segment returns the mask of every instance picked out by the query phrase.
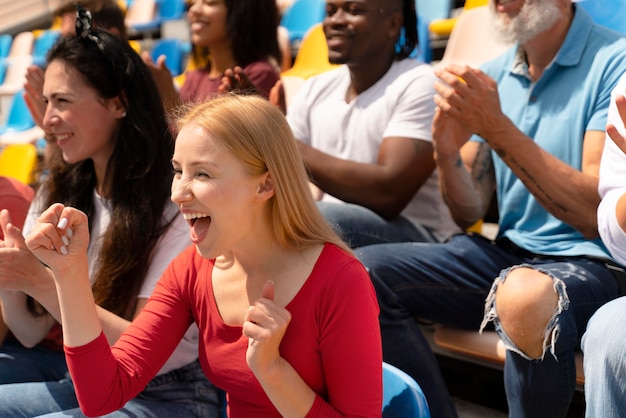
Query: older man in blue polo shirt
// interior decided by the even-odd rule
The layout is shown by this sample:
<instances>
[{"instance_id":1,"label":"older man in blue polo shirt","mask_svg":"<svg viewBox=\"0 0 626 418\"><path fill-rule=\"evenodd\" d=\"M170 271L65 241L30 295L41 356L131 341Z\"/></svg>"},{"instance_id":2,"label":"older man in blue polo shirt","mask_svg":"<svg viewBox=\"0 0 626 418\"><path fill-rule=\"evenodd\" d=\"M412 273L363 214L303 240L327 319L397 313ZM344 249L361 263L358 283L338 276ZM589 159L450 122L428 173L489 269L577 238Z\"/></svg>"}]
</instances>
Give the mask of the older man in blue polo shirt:
<instances>
[{"instance_id":1,"label":"older man in blue polo shirt","mask_svg":"<svg viewBox=\"0 0 626 418\"><path fill-rule=\"evenodd\" d=\"M594 24L590 16L570 0L490 0L498 36L517 45L479 70L461 66L450 66L438 72L435 101L438 107L433 126L433 136L442 192L457 224L465 228L484 216L495 189L499 211L499 232L493 242L479 235L460 234L444 244L383 244L358 249L357 255L368 268L378 294L385 360L407 371L422 385L431 407L440 412L437 416L456 416L431 350L413 319L417 317L471 329L494 325L507 349L504 377L510 417L565 417L575 389L574 352L593 311L619 294L614 274L619 269L598 237L596 215L598 203L598 174L611 91L626 68L626 41L618 34Z\"/></svg>"}]
</instances>

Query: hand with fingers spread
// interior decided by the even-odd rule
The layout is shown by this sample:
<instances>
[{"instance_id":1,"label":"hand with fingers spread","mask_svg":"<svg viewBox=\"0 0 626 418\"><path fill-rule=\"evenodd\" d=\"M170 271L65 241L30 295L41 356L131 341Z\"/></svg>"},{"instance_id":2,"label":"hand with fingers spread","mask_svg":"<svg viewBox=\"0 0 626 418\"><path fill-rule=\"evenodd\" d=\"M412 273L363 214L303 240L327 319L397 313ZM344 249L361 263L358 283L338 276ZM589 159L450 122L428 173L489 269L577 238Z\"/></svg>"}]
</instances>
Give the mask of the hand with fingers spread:
<instances>
[{"instance_id":1,"label":"hand with fingers spread","mask_svg":"<svg viewBox=\"0 0 626 418\"><path fill-rule=\"evenodd\" d=\"M268 280L263 287L262 292L262 296L251 305L246 315L243 327L243 334L249 338L249 343L246 355L247 364L256 375L270 370L280 359L279 347L291 318L290 312L274 303L274 283Z\"/></svg>"},{"instance_id":2,"label":"hand with fingers spread","mask_svg":"<svg viewBox=\"0 0 626 418\"><path fill-rule=\"evenodd\" d=\"M43 97L44 71L40 66L32 65L27 70L25 77L26 80L24 84L24 99L37 126L43 129L43 120L46 108L46 104Z\"/></svg>"},{"instance_id":3,"label":"hand with fingers spread","mask_svg":"<svg viewBox=\"0 0 626 418\"><path fill-rule=\"evenodd\" d=\"M234 66L236 67L226 69L222 78L221 79L221 83L218 89L221 92L235 92L241 94L250 94L263 95L256 87L247 75L241 66Z\"/></svg>"}]
</instances>

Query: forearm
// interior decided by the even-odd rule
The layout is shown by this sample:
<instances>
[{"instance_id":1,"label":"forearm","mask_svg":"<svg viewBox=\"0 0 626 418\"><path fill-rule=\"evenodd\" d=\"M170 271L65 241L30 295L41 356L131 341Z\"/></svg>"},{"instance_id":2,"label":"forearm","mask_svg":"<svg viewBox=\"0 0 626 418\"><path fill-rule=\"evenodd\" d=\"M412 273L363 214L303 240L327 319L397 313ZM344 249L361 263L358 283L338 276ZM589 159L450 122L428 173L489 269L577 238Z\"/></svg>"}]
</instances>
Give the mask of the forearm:
<instances>
[{"instance_id":1,"label":"forearm","mask_svg":"<svg viewBox=\"0 0 626 418\"><path fill-rule=\"evenodd\" d=\"M4 324L25 347L33 347L42 341L56 321L49 315L35 316L28 310L26 302L27 296L25 293L18 291L0 291L0 298Z\"/></svg>"},{"instance_id":2,"label":"forearm","mask_svg":"<svg viewBox=\"0 0 626 418\"><path fill-rule=\"evenodd\" d=\"M66 346L75 347L84 345L92 341L98 337L102 331L102 326L97 313L97 309L90 284L88 278L88 271L86 262L81 266L70 276L54 271L62 323L64 343Z\"/></svg>"},{"instance_id":3,"label":"forearm","mask_svg":"<svg viewBox=\"0 0 626 418\"><path fill-rule=\"evenodd\" d=\"M276 366L269 372L257 377L266 394L283 417L305 417L311 408L315 399L315 393L303 380L300 376L286 360L281 357Z\"/></svg>"},{"instance_id":4,"label":"forearm","mask_svg":"<svg viewBox=\"0 0 626 418\"><path fill-rule=\"evenodd\" d=\"M323 191L345 202L356 204L370 209L386 219L392 219L398 216L422 186L430 177L435 166L432 156L432 145L427 142L413 139L397 138L382 144L377 162L365 163L338 158L306 145L301 146L305 162L315 185Z\"/></svg>"},{"instance_id":5,"label":"forearm","mask_svg":"<svg viewBox=\"0 0 626 418\"><path fill-rule=\"evenodd\" d=\"M500 134L493 136L502 139L496 142L490 140L490 145L521 181L540 204L552 215L575 228L588 238L598 237L596 212L600 199L598 192L598 175L587 174L567 164L544 150L533 141L514 127L509 129L505 126Z\"/></svg>"},{"instance_id":6,"label":"forearm","mask_svg":"<svg viewBox=\"0 0 626 418\"><path fill-rule=\"evenodd\" d=\"M476 184L467 168L464 164L459 153L456 159L444 161L438 160L439 180L440 190L454 220L459 226L464 229L468 228L484 216L487 209L487 205Z\"/></svg>"},{"instance_id":7,"label":"forearm","mask_svg":"<svg viewBox=\"0 0 626 418\"><path fill-rule=\"evenodd\" d=\"M130 325L130 321L126 320L103 308L99 306L96 307L97 314L100 320L101 325L104 332L110 345L112 345L118 340L120 336L126 329Z\"/></svg>"}]
</instances>

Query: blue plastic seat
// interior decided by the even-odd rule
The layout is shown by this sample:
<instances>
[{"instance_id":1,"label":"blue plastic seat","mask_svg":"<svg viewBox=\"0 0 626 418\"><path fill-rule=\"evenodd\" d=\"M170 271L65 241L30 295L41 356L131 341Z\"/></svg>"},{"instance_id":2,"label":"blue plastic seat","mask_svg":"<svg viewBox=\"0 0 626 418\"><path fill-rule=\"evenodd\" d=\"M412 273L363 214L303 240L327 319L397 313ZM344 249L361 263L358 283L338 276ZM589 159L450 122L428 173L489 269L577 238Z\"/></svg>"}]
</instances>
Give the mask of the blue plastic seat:
<instances>
[{"instance_id":1,"label":"blue plastic seat","mask_svg":"<svg viewBox=\"0 0 626 418\"><path fill-rule=\"evenodd\" d=\"M626 35L626 0L579 0L579 5L583 8L593 17L594 21L602 25Z\"/></svg>"},{"instance_id":2,"label":"blue plastic seat","mask_svg":"<svg viewBox=\"0 0 626 418\"><path fill-rule=\"evenodd\" d=\"M165 55L165 62L173 77L180 75L184 69L184 62L186 53L189 49L182 40L171 38L162 38L156 41L151 51L152 58L155 62L160 55Z\"/></svg>"},{"instance_id":3,"label":"blue plastic seat","mask_svg":"<svg viewBox=\"0 0 626 418\"><path fill-rule=\"evenodd\" d=\"M0 86L4 81L6 72L8 64L7 61L7 59L3 57L0 57Z\"/></svg>"},{"instance_id":4,"label":"blue plastic seat","mask_svg":"<svg viewBox=\"0 0 626 418\"><path fill-rule=\"evenodd\" d=\"M324 20L326 13L326 7L325 0L295 0L284 13L279 24L288 30L289 36L289 41L293 51L297 51L299 44L308 30L316 24L320 23Z\"/></svg>"},{"instance_id":5,"label":"blue plastic seat","mask_svg":"<svg viewBox=\"0 0 626 418\"><path fill-rule=\"evenodd\" d=\"M6 33L4 34L0 34L0 58L6 58L9 54L12 42L13 39L11 35Z\"/></svg>"},{"instance_id":6,"label":"blue plastic seat","mask_svg":"<svg viewBox=\"0 0 626 418\"><path fill-rule=\"evenodd\" d=\"M14 94L8 116L5 124L0 127L0 135L7 133L25 131L34 127L35 123L23 97L24 91L20 90Z\"/></svg>"},{"instance_id":7,"label":"blue plastic seat","mask_svg":"<svg viewBox=\"0 0 626 418\"><path fill-rule=\"evenodd\" d=\"M133 24L132 27L135 31L141 32L158 30L165 21L180 19L185 19L185 0L156 0L156 9L154 18L149 22L138 24Z\"/></svg>"},{"instance_id":8,"label":"blue plastic seat","mask_svg":"<svg viewBox=\"0 0 626 418\"><path fill-rule=\"evenodd\" d=\"M383 403L382 418L430 418L429 408L425 397L419 385L407 374L401 370L387 363L383 363Z\"/></svg>"},{"instance_id":9,"label":"blue plastic seat","mask_svg":"<svg viewBox=\"0 0 626 418\"><path fill-rule=\"evenodd\" d=\"M60 32L57 30L49 29L41 32L35 39L32 53L33 59L33 64L43 66L46 60L46 54L60 37Z\"/></svg>"}]
</instances>

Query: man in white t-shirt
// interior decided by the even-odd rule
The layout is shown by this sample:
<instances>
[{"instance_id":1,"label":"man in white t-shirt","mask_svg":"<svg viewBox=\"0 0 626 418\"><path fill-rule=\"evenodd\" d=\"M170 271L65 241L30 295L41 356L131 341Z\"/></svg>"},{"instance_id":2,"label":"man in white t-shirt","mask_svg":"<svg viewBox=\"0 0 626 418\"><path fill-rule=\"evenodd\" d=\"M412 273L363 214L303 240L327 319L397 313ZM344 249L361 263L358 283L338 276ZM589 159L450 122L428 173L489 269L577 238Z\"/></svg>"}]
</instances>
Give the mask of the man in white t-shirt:
<instances>
[{"instance_id":1,"label":"man in white t-shirt","mask_svg":"<svg viewBox=\"0 0 626 418\"><path fill-rule=\"evenodd\" d=\"M417 44L416 16L414 0L369 0L358 2L328 0L327 15L323 23L331 63L345 65L307 80L288 108L287 117L295 137L301 144L301 150L313 184L319 189L319 207L328 221L353 248L378 243L413 241L441 242L460 231L453 221L439 191L432 146L431 125L435 107L433 102L435 77L430 65L408 58Z\"/></svg>"}]
</instances>

